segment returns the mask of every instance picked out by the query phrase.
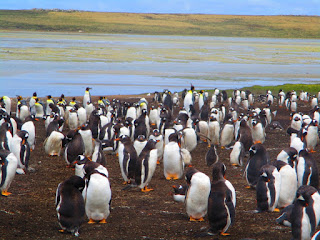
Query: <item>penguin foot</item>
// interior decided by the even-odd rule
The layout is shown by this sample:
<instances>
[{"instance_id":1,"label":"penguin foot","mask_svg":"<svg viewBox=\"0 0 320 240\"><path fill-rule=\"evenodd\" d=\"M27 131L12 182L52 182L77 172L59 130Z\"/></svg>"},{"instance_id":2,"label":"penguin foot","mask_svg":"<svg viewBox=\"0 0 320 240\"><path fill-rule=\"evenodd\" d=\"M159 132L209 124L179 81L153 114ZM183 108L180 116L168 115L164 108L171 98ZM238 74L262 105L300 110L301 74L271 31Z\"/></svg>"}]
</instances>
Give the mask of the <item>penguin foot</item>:
<instances>
[{"instance_id":1,"label":"penguin foot","mask_svg":"<svg viewBox=\"0 0 320 240\"><path fill-rule=\"evenodd\" d=\"M221 146L221 149L225 149L225 146Z\"/></svg>"},{"instance_id":2,"label":"penguin foot","mask_svg":"<svg viewBox=\"0 0 320 240\"><path fill-rule=\"evenodd\" d=\"M221 232L220 235L223 236L230 236L230 234L229 233Z\"/></svg>"},{"instance_id":3,"label":"penguin foot","mask_svg":"<svg viewBox=\"0 0 320 240\"><path fill-rule=\"evenodd\" d=\"M191 218L190 216L189 221L194 222L200 222L204 221L204 218L202 217L197 219L192 217Z\"/></svg>"},{"instance_id":4,"label":"penguin foot","mask_svg":"<svg viewBox=\"0 0 320 240\"><path fill-rule=\"evenodd\" d=\"M107 219L101 219L103 220L99 221L99 223L103 224L107 223L106 220Z\"/></svg>"},{"instance_id":5,"label":"penguin foot","mask_svg":"<svg viewBox=\"0 0 320 240\"><path fill-rule=\"evenodd\" d=\"M168 174L166 178L168 180L178 180L179 178L177 174Z\"/></svg>"},{"instance_id":6,"label":"penguin foot","mask_svg":"<svg viewBox=\"0 0 320 240\"><path fill-rule=\"evenodd\" d=\"M62 229L59 230L60 233L64 233L66 231Z\"/></svg>"},{"instance_id":7,"label":"penguin foot","mask_svg":"<svg viewBox=\"0 0 320 240\"><path fill-rule=\"evenodd\" d=\"M230 164L233 166L240 166L238 164L234 163Z\"/></svg>"},{"instance_id":8,"label":"penguin foot","mask_svg":"<svg viewBox=\"0 0 320 240\"><path fill-rule=\"evenodd\" d=\"M90 218L88 222L88 224L92 224L97 223L92 219Z\"/></svg>"},{"instance_id":9,"label":"penguin foot","mask_svg":"<svg viewBox=\"0 0 320 240\"><path fill-rule=\"evenodd\" d=\"M260 141L255 141L254 144L258 144L258 143L262 144L262 142Z\"/></svg>"},{"instance_id":10,"label":"penguin foot","mask_svg":"<svg viewBox=\"0 0 320 240\"><path fill-rule=\"evenodd\" d=\"M160 161L158 159L157 161L157 165L160 165Z\"/></svg>"},{"instance_id":11,"label":"penguin foot","mask_svg":"<svg viewBox=\"0 0 320 240\"><path fill-rule=\"evenodd\" d=\"M2 191L1 194L4 196L8 196L12 194L13 193L8 192L5 190L6 191Z\"/></svg>"},{"instance_id":12,"label":"penguin foot","mask_svg":"<svg viewBox=\"0 0 320 240\"><path fill-rule=\"evenodd\" d=\"M244 187L247 189L251 189L253 187L249 186Z\"/></svg>"},{"instance_id":13,"label":"penguin foot","mask_svg":"<svg viewBox=\"0 0 320 240\"><path fill-rule=\"evenodd\" d=\"M280 212L280 209L278 208L276 208L272 211L275 212Z\"/></svg>"},{"instance_id":14,"label":"penguin foot","mask_svg":"<svg viewBox=\"0 0 320 240\"><path fill-rule=\"evenodd\" d=\"M149 188L146 186L142 189L140 190L143 192L149 192L154 190L155 189Z\"/></svg>"},{"instance_id":15,"label":"penguin foot","mask_svg":"<svg viewBox=\"0 0 320 240\"><path fill-rule=\"evenodd\" d=\"M119 157L119 153L117 151L116 156L117 157Z\"/></svg>"}]
</instances>

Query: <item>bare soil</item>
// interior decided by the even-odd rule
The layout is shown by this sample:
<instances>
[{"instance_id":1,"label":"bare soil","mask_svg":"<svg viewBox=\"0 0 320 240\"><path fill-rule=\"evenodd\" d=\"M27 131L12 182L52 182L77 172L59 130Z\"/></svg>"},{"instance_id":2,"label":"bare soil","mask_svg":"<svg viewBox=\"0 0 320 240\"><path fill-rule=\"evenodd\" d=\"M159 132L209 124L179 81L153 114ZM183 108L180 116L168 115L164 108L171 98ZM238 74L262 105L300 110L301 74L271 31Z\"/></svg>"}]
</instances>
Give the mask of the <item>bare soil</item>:
<instances>
[{"instance_id":1,"label":"bare soil","mask_svg":"<svg viewBox=\"0 0 320 240\"><path fill-rule=\"evenodd\" d=\"M155 190L148 193L141 193L138 188L123 190L122 179L116 154L106 153L107 163L112 190L112 210L106 224L82 224L79 239L194 239L197 234L204 231L208 226L208 220L201 222L190 222L186 214L184 204L172 201L172 185L185 183L184 179L172 181L166 180L163 174L163 165L159 164L149 186ZM35 171L22 175L16 175L9 190L13 194L7 197L0 196L0 239L71 239L76 238L69 233L60 233L55 207L55 192L58 184L74 174L74 170L66 167L66 163L62 157L50 157L45 154L43 144L45 137L44 122L36 122L36 148L31 154L30 162ZM220 160L227 166L227 177L235 187L237 196L236 218L234 223L229 229L230 236L226 237L217 236L204 238L209 239L291 239L291 229L277 224L275 220L280 213L252 213L256 208L256 194L254 189L245 189L246 183L243 173L244 167L235 167L230 164L229 159L230 150L224 149L219 149ZM289 136L283 131L267 129L267 137L264 145L270 155L270 159L274 160L279 152L289 145ZM194 167L211 177L211 169L205 164L205 155L208 149L206 143L199 143L197 147L192 153L192 163ZM279 108L275 120L279 121L286 130L289 124L289 112L283 108ZM299 110L306 112L310 109L308 104L299 103ZM129 99L129 96L115 96L119 99ZM319 159L319 152L315 152L314 158ZM136 96L130 96L131 101L137 100Z\"/></svg>"}]
</instances>

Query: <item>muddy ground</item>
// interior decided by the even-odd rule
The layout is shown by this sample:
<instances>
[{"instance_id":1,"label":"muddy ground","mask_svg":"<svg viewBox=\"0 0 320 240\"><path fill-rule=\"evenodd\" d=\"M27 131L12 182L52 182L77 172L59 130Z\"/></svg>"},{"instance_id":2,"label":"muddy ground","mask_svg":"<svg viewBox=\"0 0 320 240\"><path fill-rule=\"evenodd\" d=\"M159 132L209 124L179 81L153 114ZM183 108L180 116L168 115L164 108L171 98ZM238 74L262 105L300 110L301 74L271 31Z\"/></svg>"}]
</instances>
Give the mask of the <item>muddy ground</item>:
<instances>
[{"instance_id":1,"label":"muddy ground","mask_svg":"<svg viewBox=\"0 0 320 240\"><path fill-rule=\"evenodd\" d=\"M185 210L184 204L172 201L172 185L185 183L184 179L173 181L166 180L163 174L163 165L159 164L149 186L155 189L148 193L142 193L137 189L123 190L122 179L117 158L114 154L106 153L107 164L112 190L112 209L106 224L82 224L79 239L194 239L197 234L205 230L208 226L207 218L202 222L189 222ZM55 207L55 192L58 184L74 174L74 170L66 167L66 163L62 157L50 157L45 154L43 144L45 137L44 122L36 122L36 148L31 154L30 162L35 171L22 175L16 175L9 191L13 193L8 197L0 196L0 239L74 239L75 237L65 233L60 233ZM228 229L229 237L206 237L203 239L291 239L291 229L277 224L275 220L280 214L267 212L255 214L251 211L256 210L255 190L245 188L246 182L243 173L244 167L235 167L230 165L229 158L230 150L224 149L219 149L220 161L224 162L227 167L227 177L235 187L237 196L236 218L234 224ZM289 145L289 136L283 131L267 129L267 137L264 145L273 161L281 150ZM192 153L192 164L199 170L211 177L211 169L205 165L205 155L208 149L206 143L199 143L197 147ZM279 108L276 118L286 130L289 124L289 112ZM299 103L299 111L308 112L310 107L304 103ZM319 159L319 151L313 154L315 159ZM129 99L130 96L117 96L122 99ZM136 97L130 97L132 101ZM277 105L272 108L277 109Z\"/></svg>"}]
</instances>

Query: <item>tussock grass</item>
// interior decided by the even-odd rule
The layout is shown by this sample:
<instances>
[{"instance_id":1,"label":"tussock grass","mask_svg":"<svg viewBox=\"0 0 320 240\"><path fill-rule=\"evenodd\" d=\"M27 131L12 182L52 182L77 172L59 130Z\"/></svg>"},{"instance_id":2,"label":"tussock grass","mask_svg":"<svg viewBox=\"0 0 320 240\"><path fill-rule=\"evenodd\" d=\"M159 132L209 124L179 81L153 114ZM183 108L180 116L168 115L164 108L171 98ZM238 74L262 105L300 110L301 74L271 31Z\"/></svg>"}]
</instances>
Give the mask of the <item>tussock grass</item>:
<instances>
[{"instance_id":1,"label":"tussock grass","mask_svg":"<svg viewBox=\"0 0 320 240\"><path fill-rule=\"evenodd\" d=\"M7 30L50 31L75 32L123 34L177 35L223 36L250 37L291 38L320 38L320 16L256 16L234 15L217 15L195 14L149 14L127 13L84 12L60 12L48 11L26 10L0 10L0 30Z\"/></svg>"}]
</instances>

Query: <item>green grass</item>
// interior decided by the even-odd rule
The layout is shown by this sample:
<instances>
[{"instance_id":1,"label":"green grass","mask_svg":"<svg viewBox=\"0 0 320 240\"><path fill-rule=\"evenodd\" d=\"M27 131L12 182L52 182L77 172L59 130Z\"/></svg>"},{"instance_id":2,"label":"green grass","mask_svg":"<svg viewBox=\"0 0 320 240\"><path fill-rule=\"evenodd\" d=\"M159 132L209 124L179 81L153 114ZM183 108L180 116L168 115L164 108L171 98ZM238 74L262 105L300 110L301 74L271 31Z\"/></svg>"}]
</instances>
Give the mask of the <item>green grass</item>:
<instances>
[{"instance_id":1,"label":"green grass","mask_svg":"<svg viewBox=\"0 0 320 240\"><path fill-rule=\"evenodd\" d=\"M234 15L217 15L195 14L149 14L127 13L83 12L61 12L30 10L0 10L0 30L48 31L69 32L103 33L118 34L129 34L170 35L187 35L210 36L251 37L286 38L320 38L320 16L256 16Z\"/></svg>"}]
</instances>

